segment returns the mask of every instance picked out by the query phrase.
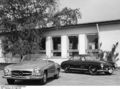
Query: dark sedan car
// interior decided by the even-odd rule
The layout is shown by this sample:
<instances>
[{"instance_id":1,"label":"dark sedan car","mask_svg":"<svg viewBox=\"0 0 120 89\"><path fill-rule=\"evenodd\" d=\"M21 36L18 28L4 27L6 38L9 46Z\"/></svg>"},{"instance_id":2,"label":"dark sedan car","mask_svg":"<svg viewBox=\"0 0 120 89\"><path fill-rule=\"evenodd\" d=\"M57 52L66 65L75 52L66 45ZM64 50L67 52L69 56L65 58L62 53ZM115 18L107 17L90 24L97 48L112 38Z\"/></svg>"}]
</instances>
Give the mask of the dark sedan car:
<instances>
[{"instance_id":1,"label":"dark sedan car","mask_svg":"<svg viewBox=\"0 0 120 89\"><path fill-rule=\"evenodd\" d=\"M72 57L68 60L61 63L61 68L66 72L68 72L70 70L88 70L90 74L93 74L91 75L96 74L99 72L104 72L106 74L112 74L115 68L113 64L109 62L103 61L101 61L92 56L88 55L80 55L78 56L79 55L75 56Z\"/></svg>"}]
</instances>

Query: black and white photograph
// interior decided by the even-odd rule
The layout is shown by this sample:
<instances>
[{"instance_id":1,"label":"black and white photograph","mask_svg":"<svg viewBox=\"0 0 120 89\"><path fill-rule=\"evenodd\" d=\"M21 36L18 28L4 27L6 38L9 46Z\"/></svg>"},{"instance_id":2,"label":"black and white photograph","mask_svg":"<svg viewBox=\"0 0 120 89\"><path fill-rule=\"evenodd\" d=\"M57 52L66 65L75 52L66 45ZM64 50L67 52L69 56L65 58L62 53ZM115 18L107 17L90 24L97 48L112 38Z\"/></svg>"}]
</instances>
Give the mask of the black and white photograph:
<instances>
[{"instance_id":1,"label":"black and white photograph","mask_svg":"<svg viewBox=\"0 0 120 89\"><path fill-rule=\"evenodd\" d=\"M120 86L120 0L0 0L0 89L19 89L24 88L27 86Z\"/></svg>"}]
</instances>

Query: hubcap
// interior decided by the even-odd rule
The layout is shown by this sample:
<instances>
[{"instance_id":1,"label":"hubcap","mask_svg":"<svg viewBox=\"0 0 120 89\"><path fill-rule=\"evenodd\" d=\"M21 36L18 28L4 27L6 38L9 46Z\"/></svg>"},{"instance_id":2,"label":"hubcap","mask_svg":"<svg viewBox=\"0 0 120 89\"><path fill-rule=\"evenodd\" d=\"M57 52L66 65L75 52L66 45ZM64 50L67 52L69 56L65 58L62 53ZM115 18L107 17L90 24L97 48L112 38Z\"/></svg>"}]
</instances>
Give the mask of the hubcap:
<instances>
[{"instance_id":1,"label":"hubcap","mask_svg":"<svg viewBox=\"0 0 120 89\"><path fill-rule=\"evenodd\" d=\"M112 73L113 71L113 69L111 67L108 71L110 72L108 73Z\"/></svg>"},{"instance_id":2,"label":"hubcap","mask_svg":"<svg viewBox=\"0 0 120 89\"><path fill-rule=\"evenodd\" d=\"M69 69L66 67L65 70L66 71Z\"/></svg>"},{"instance_id":3,"label":"hubcap","mask_svg":"<svg viewBox=\"0 0 120 89\"><path fill-rule=\"evenodd\" d=\"M92 72L96 72L94 71L97 69L93 68L91 70Z\"/></svg>"},{"instance_id":4,"label":"hubcap","mask_svg":"<svg viewBox=\"0 0 120 89\"><path fill-rule=\"evenodd\" d=\"M68 65L65 69L65 72L69 72L68 71L70 67Z\"/></svg>"},{"instance_id":5,"label":"hubcap","mask_svg":"<svg viewBox=\"0 0 120 89\"><path fill-rule=\"evenodd\" d=\"M90 74L96 74L97 70L96 68L92 67L90 67L89 70Z\"/></svg>"}]
</instances>

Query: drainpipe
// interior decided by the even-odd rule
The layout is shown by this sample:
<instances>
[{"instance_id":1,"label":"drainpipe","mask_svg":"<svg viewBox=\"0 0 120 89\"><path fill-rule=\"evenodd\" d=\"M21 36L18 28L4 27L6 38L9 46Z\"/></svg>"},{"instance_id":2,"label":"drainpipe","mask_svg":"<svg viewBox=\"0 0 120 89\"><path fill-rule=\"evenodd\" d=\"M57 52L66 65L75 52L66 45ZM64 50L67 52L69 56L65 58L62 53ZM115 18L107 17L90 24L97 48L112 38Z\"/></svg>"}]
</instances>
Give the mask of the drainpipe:
<instances>
[{"instance_id":1,"label":"drainpipe","mask_svg":"<svg viewBox=\"0 0 120 89\"><path fill-rule=\"evenodd\" d=\"M98 34L98 50L100 50L100 34L99 36L100 29L98 24L96 24L96 26Z\"/></svg>"}]
</instances>

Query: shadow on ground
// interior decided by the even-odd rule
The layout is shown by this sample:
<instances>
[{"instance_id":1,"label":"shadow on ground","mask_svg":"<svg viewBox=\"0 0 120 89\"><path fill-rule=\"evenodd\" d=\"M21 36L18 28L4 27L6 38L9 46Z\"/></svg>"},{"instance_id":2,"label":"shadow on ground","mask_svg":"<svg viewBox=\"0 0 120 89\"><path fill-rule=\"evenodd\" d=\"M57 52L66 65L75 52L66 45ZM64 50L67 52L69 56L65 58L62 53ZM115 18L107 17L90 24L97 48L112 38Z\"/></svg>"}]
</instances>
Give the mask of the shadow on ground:
<instances>
[{"instance_id":1,"label":"shadow on ground","mask_svg":"<svg viewBox=\"0 0 120 89\"><path fill-rule=\"evenodd\" d=\"M21 80L23 81L19 80L16 80L14 85L22 85L35 86L40 86L41 85L42 87L41 80ZM51 82L55 80L54 78L49 78L47 81L47 83ZM59 76L59 78L60 78L60 77Z\"/></svg>"},{"instance_id":2,"label":"shadow on ground","mask_svg":"<svg viewBox=\"0 0 120 89\"><path fill-rule=\"evenodd\" d=\"M103 73L105 72L100 72L94 75L90 75L90 73L86 70L84 71L80 70L71 70L67 72L67 73L76 74L80 74L93 76L111 76L108 74ZM65 71L61 71L62 73L66 73ZM116 75L114 73L111 75ZM117 71L119 70L114 70Z\"/></svg>"}]
</instances>

